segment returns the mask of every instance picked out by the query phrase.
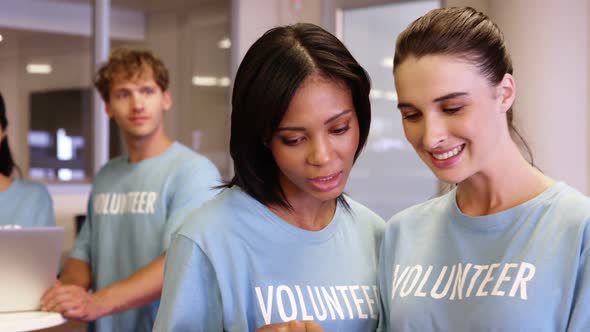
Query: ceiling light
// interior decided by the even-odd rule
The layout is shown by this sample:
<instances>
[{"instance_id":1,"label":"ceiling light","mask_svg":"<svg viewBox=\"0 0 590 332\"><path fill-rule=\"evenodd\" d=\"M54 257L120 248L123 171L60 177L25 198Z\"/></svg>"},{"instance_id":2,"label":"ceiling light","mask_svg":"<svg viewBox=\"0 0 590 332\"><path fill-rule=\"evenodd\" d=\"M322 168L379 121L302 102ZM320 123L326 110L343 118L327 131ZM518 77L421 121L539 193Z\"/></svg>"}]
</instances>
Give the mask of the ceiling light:
<instances>
[{"instance_id":1,"label":"ceiling light","mask_svg":"<svg viewBox=\"0 0 590 332\"><path fill-rule=\"evenodd\" d=\"M383 91L375 89L371 89L369 94L370 98L377 99L382 99L384 94Z\"/></svg>"},{"instance_id":2,"label":"ceiling light","mask_svg":"<svg viewBox=\"0 0 590 332\"><path fill-rule=\"evenodd\" d=\"M389 68L393 68L393 58L389 57L387 57L383 59L381 65L384 67Z\"/></svg>"},{"instance_id":3,"label":"ceiling light","mask_svg":"<svg viewBox=\"0 0 590 332\"><path fill-rule=\"evenodd\" d=\"M230 84L230 79L227 77L223 77L218 80L218 85L222 87L228 87Z\"/></svg>"},{"instance_id":4,"label":"ceiling light","mask_svg":"<svg viewBox=\"0 0 590 332\"><path fill-rule=\"evenodd\" d=\"M393 91L387 91L389 92L385 92L385 99L388 100L394 101L397 100L397 93Z\"/></svg>"},{"instance_id":5,"label":"ceiling light","mask_svg":"<svg viewBox=\"0 0 590 332\"><path fill-rule=\"evenodd\" d=\"M59 128L56 135L57 147L57 160L72 160L73 158L74 151L73 149L72 138L67 136L65 129Z\"/></svg>"},{"instance_id":6,"label":"ceiling light","mask_svg":"<svg viewBox=\"0 0 590 332\"><path fill-rule=\"evenodd\" d=\"M225 38L221 40L217 43L217 46L222 49L229 49L231 46L231 42L229 38Z\"/></svg>"},{"instance_id":7,"label":"ceiling light","mask_svg":"<svg viewBox=\"0 0 590 332\"><path fill-rule=\"evenodd\" d=\"M47 64L38 64L30 63L32 64L27 64L26 69L28 73L33 74L49 74L53 71L51 65Z\"/></svg>"},{"instance_id":8,"label":"ceiling light","mask_svg":"<svg viewBox=\"0 0 590 332\"><path fill-rule=\"evenodd\" d=\"M204 76L193 76L192 79L192 84L196 86L213 86L217 85L218 80L216 77Z\"/></svg>"},{"instance_id":9,"label":"ceiling light","mask_svg":"<svg viewBox=\"0 0 590 332\"><path fill-rule=\"evenodd\" d=\"M58 178L62 181L71 181L73 178L73 173L71 169L64 168L60 168L59 170L58 168Z\"/></svg>"}]
</instances>

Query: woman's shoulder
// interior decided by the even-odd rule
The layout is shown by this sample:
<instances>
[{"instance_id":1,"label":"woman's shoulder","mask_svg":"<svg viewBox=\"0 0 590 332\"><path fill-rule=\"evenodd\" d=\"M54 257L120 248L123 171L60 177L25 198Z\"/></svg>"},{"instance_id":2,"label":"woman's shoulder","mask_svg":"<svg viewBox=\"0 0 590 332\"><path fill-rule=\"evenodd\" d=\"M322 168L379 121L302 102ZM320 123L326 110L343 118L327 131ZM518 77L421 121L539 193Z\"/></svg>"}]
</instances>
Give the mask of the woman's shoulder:
<instances>
[{"instance_id":1,"label":"woman's shoulder","mask_svg":"<svg viewBox=\"0 0 590 332\"><path fill-rule=\"evenodd\" d=\"M49 192L47 188L44 184L37 182L23 179L19 179L14 181L12 185L14 190L20 194L23 195L45 196L49 197L50 196Z\"/></svg>"},{"instance_id":2,"label":"woman's shoulder","mask_svg":"<svg viewBox=\"0 0 590 332\"><path fill-rule=\"evenodd\" d=\"M251 207L248 206L253 199L238 188L234 187L224 189L214 197L204 203L198 208L194 209L185 219L179 233L193 240L203 236L222 236L239 226L239 220L244 218L253 213Z\"/></svg>"},{"instance_id":3,"label":"woman's shoulder","mask_svg":"<svg viewBox=\"0 0 590 332\"><path fill-rule=\"evenodd\" d=\"M590 198L574 188L564 183L561 182L554 185L554 195L552 195L544 202L548 209L551 209L564 218L577 222L581 221L590 222Z\"/></svg>"},{"instance_id":4,"label":"woman's shoulder","mask_svg":"<svg viewBox=\"0 0 590 332\"><path fill-rule=\"evenodd\" d=\"M443 213L448 207L455 197L454 191L452 191L447 193L430 199L424 202L416 204L406 208L395 214L388 220L388 223L412 222L412 220L421 219L427 216L431 217L433 215Z\"/></svg>"},{"instance_id":5,"label":"woman's shoulder","mask_svg":"<svg viewBox=\"0 0 590 332\"><path fill-rule=\"evenodd\" d=\"M380 225L385 225L385 220L380 216L372 210L363 204L355 200L348 196L344 196L346 202L349 206L351 214L353 214L355 218Z\"/></svg>"}]
</instances>

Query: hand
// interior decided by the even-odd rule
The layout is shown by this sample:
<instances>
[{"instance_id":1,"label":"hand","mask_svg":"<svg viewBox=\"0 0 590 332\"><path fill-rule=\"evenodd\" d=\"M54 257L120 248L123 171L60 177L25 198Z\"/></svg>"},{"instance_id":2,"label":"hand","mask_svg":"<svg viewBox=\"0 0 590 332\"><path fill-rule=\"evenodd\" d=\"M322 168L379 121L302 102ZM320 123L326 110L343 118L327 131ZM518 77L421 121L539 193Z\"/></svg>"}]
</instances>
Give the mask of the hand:
<instances>
[{"instance_id":1,"label":"hand","mask_svg":"<svg viewBox=\"0 0 590 332\"><path fill-rule=\"evenodd\" d=\"M317 323L313 321L291 321L284 323L277 323L263 326L256 330L258 332L323 332L322 327Z\"/></svg>"},{"instance_id":2,"label":"hand","mask_svg":"<svg viewBox=\"0 0 590 332\"><path fill-rule=\"evenodd\" d=\"M90 294L82 287L75 285L64 285L59 281L56 282L43 296L41 300L41 307L43 311L49 311L61 313L65 318L86 321L92 321L107 314L107 310L99 298L94 294Z\"/></svg>"}]
</instances>

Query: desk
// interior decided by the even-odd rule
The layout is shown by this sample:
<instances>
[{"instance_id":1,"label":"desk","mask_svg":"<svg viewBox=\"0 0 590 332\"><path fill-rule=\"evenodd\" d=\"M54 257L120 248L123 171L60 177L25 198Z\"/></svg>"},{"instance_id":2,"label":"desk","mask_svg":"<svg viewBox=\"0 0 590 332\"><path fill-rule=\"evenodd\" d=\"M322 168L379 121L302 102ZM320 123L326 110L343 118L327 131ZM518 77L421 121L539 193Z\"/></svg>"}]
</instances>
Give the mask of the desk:
<instances>
[{"instance_id":1,"label":"desk","mask_svg":"<svg viewBox=\"0 0 590 332\"><path fill-rule=\"evenodd\" d=\"M29 312L0 313L0 331L5 332L16 332L36 330L54 326L62 324L66 322L66 319L62 317L59 313L36 311L32 311Z\"/></svg>"}]
</instances>

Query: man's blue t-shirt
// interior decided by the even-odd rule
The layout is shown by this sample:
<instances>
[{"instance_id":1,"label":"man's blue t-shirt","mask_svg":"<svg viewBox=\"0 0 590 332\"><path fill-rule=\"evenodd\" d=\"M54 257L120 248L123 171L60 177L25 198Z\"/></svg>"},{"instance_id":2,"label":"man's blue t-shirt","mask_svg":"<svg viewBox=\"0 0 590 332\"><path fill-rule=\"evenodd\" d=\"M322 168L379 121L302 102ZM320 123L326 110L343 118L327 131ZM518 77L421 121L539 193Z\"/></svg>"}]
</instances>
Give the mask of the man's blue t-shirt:
<instances>
[{"instance_id":1,"label":"man's blue t-shirt","mask_svg":"<svg viewBox=\"0 0 590 332\"><path fill-rule=\"evenodd\" d=\"M109 286L128 277L166 252L172 235L177 231L184 216L210 198L217 192L213 187L220 184L220 176L215 166L206 158L178 143L175 143L161 155L135 163L129 163L127 157L123 156L112 160L101 169L94 181L88 205L88 214L70 257L88 262L92 269L92 288L96 290ZM112 331L152 331L159 300L148 305L98 319L89 325L90 330L103 332Z\"/></svg>"}]
</instances>

